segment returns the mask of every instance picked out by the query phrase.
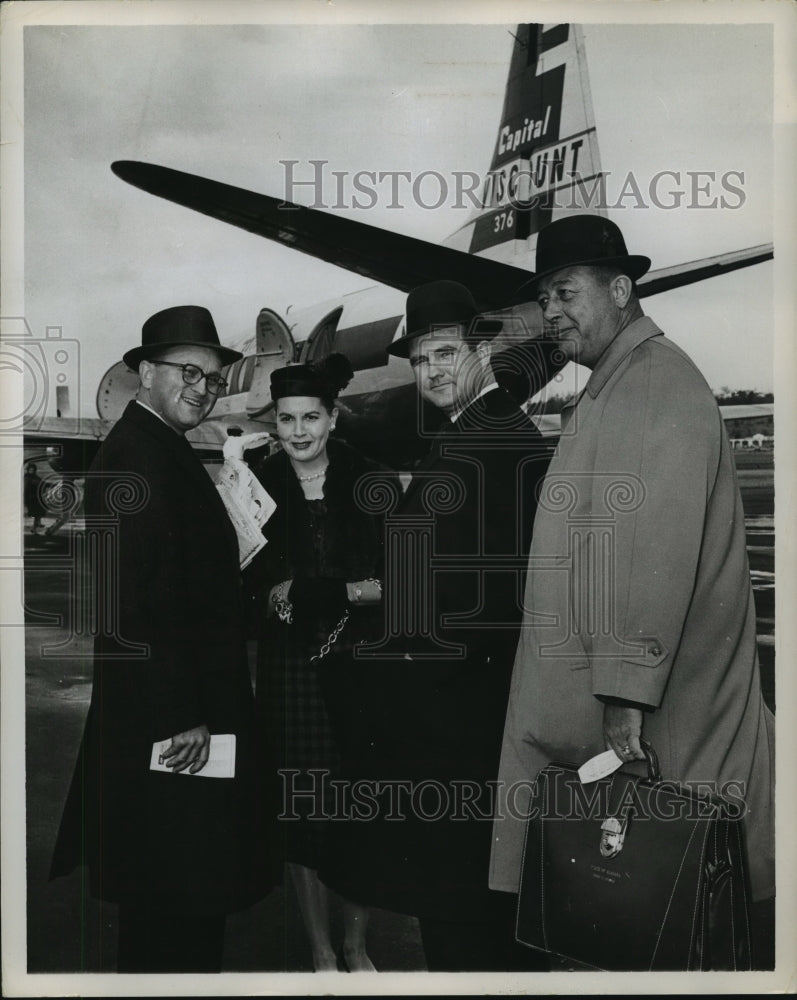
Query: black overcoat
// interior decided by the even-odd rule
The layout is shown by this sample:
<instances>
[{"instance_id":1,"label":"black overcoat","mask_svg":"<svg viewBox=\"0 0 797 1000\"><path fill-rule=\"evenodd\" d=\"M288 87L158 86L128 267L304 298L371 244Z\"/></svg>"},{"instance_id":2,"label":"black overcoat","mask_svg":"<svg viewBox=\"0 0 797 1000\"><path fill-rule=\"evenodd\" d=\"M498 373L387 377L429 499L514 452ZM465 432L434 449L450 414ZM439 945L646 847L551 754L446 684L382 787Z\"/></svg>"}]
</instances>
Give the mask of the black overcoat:
<instances>
[{"instance_id":1,"label":"black overcoat","mask_svg":"<svg viewBox=\"0 0 797 1000\"><path fill-rule=\"evenodd\" d=\"M214 484L186 440L140 404L131 402L97 453L86 480L86 551L103 538L92 576L98 611L92 696L83 739L54 854L51 877L66 873L83 861L90 866L92 894L107 900L127 900L142 893L190 907L195 912L229 912L261 898L273 883L263 821L264 808L253 760L254 709L244 641L242 592L236 537ZM151 744L204 724L214 733L237 735L236 777L232 780L149 771Z\"/></svg>"},{"instance_id":2,"label":"black overcoat","mask_svg":"<svg viewBox=\"0 0 797 1000\"><path fill-rule=\"evenodd\" d=\"M438 640L463 646L461 656L447 660L417 654L411 641L392 662L373 661L370 677L382 695L369 732L363 734L360 771L348 773L352 781L361 780L360 801L379 802L380 809L353 809L359 820L336 827L336 847L322 873L325 882L343 894L368 904L439 919L486 919L496 901L487 886L492 810L490 782L496 779L510 681L521 616L525 574L538 488L551 454L533 423L504 390L495 388L473 402L454 423L448 422L433 440L428 457L416 471L397 512L400 518L432 518L432 614ZM368 782L390 781L427 787L420 799L394 785L392 803L401 802L401 818L383 819L392 805L386 795L373 794ZM386 571L388 587L392 579L390 564Z\"/></svg>"}]
</instances>

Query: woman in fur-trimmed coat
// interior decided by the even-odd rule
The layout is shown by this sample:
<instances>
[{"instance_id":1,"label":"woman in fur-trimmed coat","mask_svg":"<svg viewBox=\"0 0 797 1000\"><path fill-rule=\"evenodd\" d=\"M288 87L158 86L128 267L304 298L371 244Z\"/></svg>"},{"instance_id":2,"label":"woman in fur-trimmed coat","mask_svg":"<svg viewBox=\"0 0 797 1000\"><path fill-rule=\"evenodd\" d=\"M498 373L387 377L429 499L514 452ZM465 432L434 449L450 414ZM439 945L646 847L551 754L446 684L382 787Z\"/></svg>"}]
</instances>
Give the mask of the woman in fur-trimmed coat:
<instances>
[{"instance_id":1,"label":"woman in fur-trimmed coat","mask_svg":"<svg viewBox=\"0 0 797 1000\"><path fill-rule=\"evenodd\" d=\"M356 487L369 475L384 476L379 467L340 441L328 438L336 419L335 396L349 378L337 371L346 359L319 366L295 365L273 372L271 379L281 451L263 460L251 462L252 469L277 506L263 530L268 542L248 570L248 585L256 595L259 639L256 704L268 766L276 766L284 857L297 890L317 970L336 968L335 952L330 943L327 893L317 874L326 845L329 814L337 808L330 781L338 771L343 746L367 708L357 680L362 668L351 654L356 643L377 636L381 625L382 516L364 509ZM368 909L344 902L344 958L351 969L373 969L364 951Z\"/></svg>"}]
</instances>

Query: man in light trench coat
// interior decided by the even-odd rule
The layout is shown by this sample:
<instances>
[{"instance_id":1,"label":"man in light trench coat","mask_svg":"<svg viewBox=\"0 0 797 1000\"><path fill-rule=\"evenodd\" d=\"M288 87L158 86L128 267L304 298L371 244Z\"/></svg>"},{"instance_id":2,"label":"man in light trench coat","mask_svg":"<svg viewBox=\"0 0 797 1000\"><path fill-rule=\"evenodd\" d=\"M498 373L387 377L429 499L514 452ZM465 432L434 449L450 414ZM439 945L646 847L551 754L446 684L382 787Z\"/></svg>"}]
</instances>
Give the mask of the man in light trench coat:
<instances>
[{"instance_id":1,"label":"man in light trench coat","mask_svg":"<svg viewBox=\"0 0 797 1000\"><path fill-rule=\"evenodd\" d=\"M610 747L627 763L642 758L640 735L653 742L665 779L709 783L721 794L724 786L745 797L744 821L752 894L754 959L759 968L772 965L772 955L756 954L756 928L770 927L774 914L774 719L762 699L756 647L756 619L745 544L744 517L729 444L713 394L691 360L643 314L633 283L650 268L649 258L628 254L620 229L604 218L582 215L559 220L540 232L536 274L518 296L539 301L547 330L570 358L593 370L585 389L563 416L561 440L543 485L533 531L523 625L514 668L499 776L503 797L494 828L490 884L493 889L518 892L526 801L515 795L515 809L507 810L507 789L527 787L542 767L557 759L580 764Z\"/></svg>"}]
</instances>

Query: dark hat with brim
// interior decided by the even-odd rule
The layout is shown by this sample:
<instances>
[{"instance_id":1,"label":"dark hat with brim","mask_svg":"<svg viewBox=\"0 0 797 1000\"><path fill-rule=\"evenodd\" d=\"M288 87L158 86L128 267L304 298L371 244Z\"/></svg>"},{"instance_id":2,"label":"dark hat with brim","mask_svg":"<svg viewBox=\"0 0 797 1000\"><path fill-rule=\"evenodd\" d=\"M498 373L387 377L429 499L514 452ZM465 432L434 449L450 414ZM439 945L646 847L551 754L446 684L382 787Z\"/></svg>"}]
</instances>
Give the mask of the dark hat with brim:
<instances>
[{"instance_id":1,"label":"dark hat with brim","mask_svg":"<svg viewBox=\"0 0 797 1000\"><path fill-rule=\"evenodd\" d=\"M211 314L208 309L200 306L186 305L164 309L147 319L142 328L142 345L123 354L123 361L136 372L141 361L155 358L164 351L172 347L189 346L212 348L218 355L223 367L243 358L241 352L222 346Z\"/></svg>"},{"instance_id":2,"label":"dark hat with brim","mask_svg":"<svg viewBox=\"0 0 797 1000\"><path fill-rule=\"evenodd\" d=\"M460 283L448 280L438 280L416 287L409 292L406 304L406 333L388 346L388 354L408 359L411 342L419 337L450 326L462 326L468 331L484 334L484 339L488 339L500 331L503 324L499 321L477 319L479 312L471 292Z\"/></svg>"},{"instance_id":3,"label":"dark hat with brim","mask_svg":"<svg viewBox=\"0 0 797 1000\"><path fill-rule=\"evenodd\" d=\"M640 278L649 270L652 261L646 256L628 254L623 236L618 226L609 220L600 216L581 214L559 219L540 230L536 251L536 273L513 294L512 305L529 301L533 298L541 280L561 270L576 266L613 266L633 280Z\"/></svg>"}]
</instances>

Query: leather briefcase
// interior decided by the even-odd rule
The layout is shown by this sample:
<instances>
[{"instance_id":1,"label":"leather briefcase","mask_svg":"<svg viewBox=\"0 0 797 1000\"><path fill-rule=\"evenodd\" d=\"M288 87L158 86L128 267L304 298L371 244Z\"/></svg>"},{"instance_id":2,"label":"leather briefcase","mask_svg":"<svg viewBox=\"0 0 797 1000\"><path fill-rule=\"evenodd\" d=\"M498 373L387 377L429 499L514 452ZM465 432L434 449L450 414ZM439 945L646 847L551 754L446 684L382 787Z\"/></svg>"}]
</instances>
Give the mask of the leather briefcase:
<instances>
[{"instance_id":1,"label":"leather briefcase","mask_svg":"<svg viewBox=\"0 0 797 1000\"><path fill-rule=\"evenodd\" d=\"M519 942L597 969L616 971L750 969L751 956L748 911L749 892L742 840L742 803L698 793L677 783L662 781L653 749L643 741L648 763L647 779L623 769L600 781L582 785L575 766L555 763L543 768L537 776L526 833L515 936Z\"/></svg>"}]
</instances>

